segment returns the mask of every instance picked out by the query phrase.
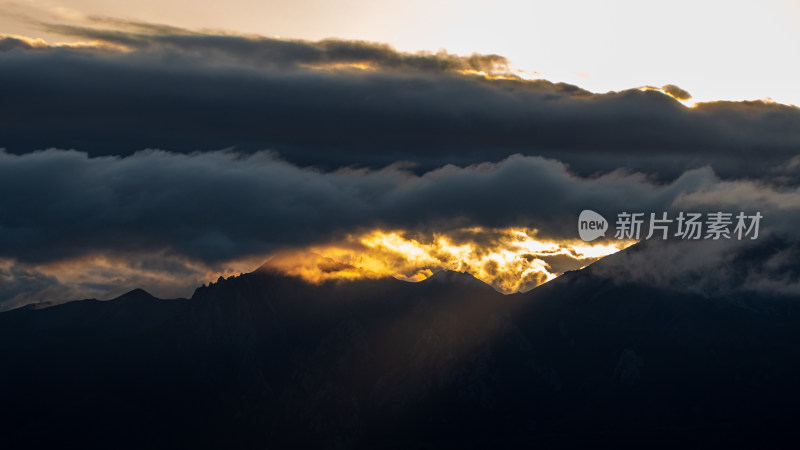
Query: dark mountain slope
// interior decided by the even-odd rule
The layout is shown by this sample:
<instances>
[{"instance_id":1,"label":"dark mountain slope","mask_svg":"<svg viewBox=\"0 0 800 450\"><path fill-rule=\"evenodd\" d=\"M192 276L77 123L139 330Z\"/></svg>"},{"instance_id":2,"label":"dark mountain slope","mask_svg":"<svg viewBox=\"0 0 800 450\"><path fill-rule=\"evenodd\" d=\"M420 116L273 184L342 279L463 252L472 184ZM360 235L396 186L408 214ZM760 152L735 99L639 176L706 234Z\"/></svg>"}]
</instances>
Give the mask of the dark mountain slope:
<instances>
[{"instance_id":1,"label":"dark mountain slope","mask_svg":"<svg viewBox=\"0 0 800 450\"><path fill-rule=\"evenodd\" d=\"M0 388L3 436L10 446L54 446L195 448L199 447L312 448L658 447L775 446L794 438L793 419L798 413L800 364L800 315L795 298L730 295L708 298L675 290L612 281L592 267L565 275L526 294L504 296L466 274L442 273L416 284L386 278L315 285L261 270L197 289L191 300L158 300L139 290L107 302L87 300L38 310L25 308L0 314Z\"/></svg>"}]
</instances>

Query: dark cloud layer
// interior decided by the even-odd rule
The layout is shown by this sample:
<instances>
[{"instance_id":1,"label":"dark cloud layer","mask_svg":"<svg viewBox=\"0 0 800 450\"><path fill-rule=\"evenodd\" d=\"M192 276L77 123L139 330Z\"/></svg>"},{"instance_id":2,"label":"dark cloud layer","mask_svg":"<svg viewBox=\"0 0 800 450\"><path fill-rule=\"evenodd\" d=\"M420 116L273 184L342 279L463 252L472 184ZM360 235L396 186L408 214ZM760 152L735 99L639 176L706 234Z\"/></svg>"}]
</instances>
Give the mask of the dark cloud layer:
<instances>
[{"instance_id":1,"label":"dark cloud layer","mask_svg":"<svg viewBox=\"0 0 800 450\"><path fill-rule=\"evenodd\" d=\"M116 27L109 29L53 24L43 25L49 31L123 47L127 50L148 53L159 53L187 61L198 57L213 65L234 65L250 67L277 67L284 68L332 64L366 63L377 68L410 71L437 72L451 72L461 70L470 70L490 72L507 71L509 63L503 56L476 54L463 57L442 52L434 53L405 53L396 51L386 44L350 40L328 39L317 42L266 38L267 37L201 33L169 26L96 17L93 22Z\"/></svg>"},{"instance_id":2,"label":"dark cloud layer","mask_svg":"<svg viewBox=\"0 0 800 450\"><path fill-rule=\"evenodd\" d=\"M18 193L0 198L0 256L34 263L81 256L89 252L169 251L183 257L210 262L263 254L284 246L330 241L361 228L381 227L424 230L471 226L503 227L522 226L540 229L543 236L575 240L577 214L589 207L612 218L622 210L646 212L685 210L762 211L774 232L790 232L800 209L800 194L797 189L778 189L751 182L723 182L709 169L691 170L670 184L653 184L639 174L614 173L597 178L583 178L569 172L562 163L537 157L515 156L501 162L464 167L448 166L418 176L396 165L377 171L349 169L329 172L300 168L264 152L248 155L229 152L196 153L187 155L157 151L141 152L128 157L89 157L83 152L51 150L19 156L0 153L0 191Z\"/></svg>"},{"instance_id":3,"label":"dark cloud layer","mask_svg":"<svg viewBox=\"0 0 800 450\"><path fill-rule=\"evenodd\" d=\"M380 44L335 40L308 42L194 32L165 26L95 18L102 28L46 25L49 30L92 41L67 47L51 47L40 41L9 37L0 40L0 159L0 310L4 300L20 303L89 292L98 296L122 287L156 286L175 296L226 261L262 256L280 248L338 241L344 234L378 227L424 233L475 226L537 228L544 237L575 240L577 214L587 207L612 218L619 212L700 211L763 212L763 234L778 242L800 242L795 225L800 218L800 109L762 102L714 102L687 108L674 98L687 99L690 93L670 84L660 89L670 95L647 88L595 95L574 86L514 78L504 58L495 55L405 54ZM783 280L780 274L796 252L775 252L753 272L747 272L748 286L796 292L797 274ZM701 271L735 256L700 248L689 259L683 251L657 250L661 269L648 272L635 256L631 259L639 277L669 272L661 266L706 261ZM99 276L78 277L71 284L55 278L40 266L97 257L112 258L87 263Z\"/></svg>"},{"instance_id":4,"label":"dark cloud layer","mask_svg":"<svg viewBox=\"0 0 800 450\"><path fill-rule=\"evenodd\" d=\"M353 164L379 168L402 159L418 163L420 172L448 163L467 164L501 160L514 153L558 158L583 175L625 167L673 180L687 169L709 165L722 177L774 177L795 182L796 176L772 172L772 168L790 160L800 148L800 111L793 107L757 102L718 102L687 108L662 92L633 90L606 94L591 94L576 87L539 80L489 79L460 73L466 70L503 73L508 62L496 55L461 57L445 54L404 54L380 44L332 40L311 42L197 33L168 27L104 21L116 30L50 25L50 30L95 40L103 44L89 49L40 47L12 37L0 41L0 96L5 104L0 117L0 146L15 154L52 147L76 149L94 155L129 154L147 147L182 152L233 147L246 152L270 148L292 163L332 168ZM322 70L335 64L361 64L371 70ZM674 96L686 98L689 94L674 86L667 87ZM109 50L115 46L125 46L126 52Z\"/></svg>"}]
</instances>

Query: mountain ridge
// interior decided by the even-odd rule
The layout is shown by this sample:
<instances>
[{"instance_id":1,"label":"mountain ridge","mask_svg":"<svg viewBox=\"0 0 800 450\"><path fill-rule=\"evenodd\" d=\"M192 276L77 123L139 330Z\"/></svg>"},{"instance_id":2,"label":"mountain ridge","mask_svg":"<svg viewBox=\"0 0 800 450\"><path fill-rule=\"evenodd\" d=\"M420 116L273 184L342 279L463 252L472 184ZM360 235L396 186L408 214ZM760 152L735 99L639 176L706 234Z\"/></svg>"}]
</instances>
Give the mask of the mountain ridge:
<instances>
[{"instance_id":1,"label":"mountain ridge","mask_svg":"<svg viewBox=\"0 0 800 450\"><path fill-rule=\"evenodd\" d=\"M86 447L227 447L400 448L412 446L482 448L486 446L564 448L582 446L626 448L758 444L794 437L792 414L800 403L800 349L800 308L796 302L756 296L706 298L690 292L667 290L597 275L591 267L566 274L527 293L504 295L462 273L442 273L427 282L411 283L389 278L310 284L298 278L257 271L199 287L190 300L158 301L144 291L131 291L111 301L81 301L38 310L15 310L0 315L0 396L0 427L10 443L44 445L75 441ZM42 435L31 425L46 422L53 432Z\"/></svg>"}]
</instances>

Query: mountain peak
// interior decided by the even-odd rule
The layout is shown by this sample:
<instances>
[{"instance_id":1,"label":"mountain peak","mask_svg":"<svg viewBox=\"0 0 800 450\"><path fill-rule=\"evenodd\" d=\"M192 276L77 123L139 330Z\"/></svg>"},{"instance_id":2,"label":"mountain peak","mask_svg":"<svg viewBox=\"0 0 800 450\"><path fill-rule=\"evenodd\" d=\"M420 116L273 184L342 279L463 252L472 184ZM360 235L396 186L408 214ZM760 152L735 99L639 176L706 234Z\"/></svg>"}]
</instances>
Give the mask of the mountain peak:
<instances>
[{"instance_id":1,"label":"mountain peak","mask_svg":"<svg viewBox=\"0 0 800 450\"><path fill-rule=\"evenodd\" d=\"M488 287L492 289L490 285L478 279L470 273L451 270L440 270L421 282L422 283L439 284L458 285Z\"/></svg>"},{"instance_id":2,"label":"mountain peak","mask_svg":"<svg viewBox=\"0 0 800 450\"><path fill-rule=\"evenodd\" d=\"M140 288L136 288L113 299L115 301L129 301L152 300L158 299L146 291Z\"/></svg>"}]
</instances>

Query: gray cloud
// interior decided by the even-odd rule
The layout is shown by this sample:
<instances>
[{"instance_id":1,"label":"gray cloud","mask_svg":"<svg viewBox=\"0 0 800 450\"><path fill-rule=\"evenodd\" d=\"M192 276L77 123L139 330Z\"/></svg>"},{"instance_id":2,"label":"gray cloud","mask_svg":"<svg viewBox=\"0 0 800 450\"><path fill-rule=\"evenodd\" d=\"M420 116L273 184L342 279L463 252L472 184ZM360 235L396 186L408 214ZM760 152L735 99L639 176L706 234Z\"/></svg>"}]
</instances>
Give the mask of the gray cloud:
<instances>
[{"instance_id":1,"label":"gray cloud","mask_svg":"<svg viewBox=\"0 0 800 450\"><path fill-rule=\"evenodd\" d=\"M763 212L765 232L792 233L800 206L798 189L780 189L747 181L721 181L710 168L688 171L671 183L657 184L642 175L616 172L599 177L584 178L570 172L561 162L535 157L513 156L501 162L462 167L449 165L420 175L396 165L379 170L345 169L327 172L293 165L266 151L253 154L222 152L183 154L147 150L127 157L92 157L77 151L48 150L19 156L0 153L0 190L16 194L0 198L0 256L22 261L43 262L98 252L169 249L175 255L210 262L263 254L284 246L323 242L364 227L395 227L415 229L443 229L467 226L523 226L540 229L543 236L574 239L577 214L584 209L593 209L612 219L620 211L658 212L683 210Z\"/></svg>"},{"instance_id":2,"label":"gray cloud","mask_svg":"<svg viewBox=\"0 0 800 450\"><path fill-rule=\"evenodd\" d=\"M508 76L509 60L499 55L474 54L466 57L440 52L434 53L428 52L410 53L398 52L386 44L363 41L328 39L316 42L230 34L218 34L202 33L170 26L120 20L111 18L95 17L92 21L104 25L111 25L112 29L58 24L43 24L44 28L51 32L117 45L133 51L163 53L185 60L200 59L213 64L232 64L251 67L301 67L305 65L367 63L379 69L434 72L453 72L461 70L484 71L488 73L502 73Z\"/></svg>"},{"instance_id":3,"label":"gray cloud","mask_svg":"<svg viewBox=\"0 0 800 450\"><path fill-rule=\"evenodd\" d=\"M182 152L234 147L246 153L270 147L293 164L335 168L352 164L377 168L402 160L415 162L420 173L447 163L463 165L503 159L514 153L557 158L582 175L611 171L619 167L645 172L664 180L674 179L689 169L710 165L722 178L759 177L783 183L798 183L797 173L776 175L773 169L794 157L800 145L800 109L761 102L715 102L688 109L661 92L633 90L595 95L573 86L538 80L488 79L460 74L462 70L504 71L508 61L495 55L406 54L381 44L335 40L312 42L201 33L161 26L104 20L98 23L112 28L49 25L47 29L103 42L98 48L35 48L12 38L2 39L0 91L6 106L0 122L1 145L14 154L52 147L77 149L93 155L128 155L147 147ZM319 70L308 67L329 64L365 64L375 70ZM668 85L664 89L681 98L689 94ZM130 52L112 51L114 45L126 46Z\"/></svg>"},{"instance_id":4,"label":"gray cloud","mask_svg":"<svg viewBox=\"0 0 800 450\"><path fill-rule=\"evenodd\" d=\"M692 98L691 94L687 91L675 85L670 84L662 87L664 91L679 100L688 100Z\"/></svg>"},{"instance_id":5,"label":"gray cloud","mask_svg":"<svg viewBox=\"0 0 800 450\"><path fill-rule=\"evenodd\" d=\"M635 283L670 291L689 292L707 297L726 296L741 300L752 294L771 296L800 296L800 271L796 263L800 253L800 241L797 236L773 235L754 240L734 241L723 240L675 241L650 240L641 242L635 247L607 257L590 267L590 271L596 275L609 278L619 284Z\"/></svg>"},{"instance_id":6,"label":"gray cloud","mask_svg":"<svg viewBox=\"0 0 800 450\"><path fill-rule=\"evenodd\" d=\"M24 50L34 50L36 47L26 40L14 37L7 36L0 38L0 52L6 52L17 49Z\"/></svg>"},{"instance_id":7,"label":"gray cloud","mask_svg":"<svg viewBox=\"0 0 800 450\"><path fill-rule=\"evenodd\" d=\"M0 265L0 311L33 303L40 303L53 298L62 300L69 299L71 292L67 289L54 277L16 264Z\"/></svg>"},{"instance_id":8,"label":"gray cloud","mask_svg":"<svg viewBox=\"0 0 800 450\"><path fill-rule=\"evenodd\" d=\"M401 228L420 233L474 226L538 228L544 237L575 239L577 214L588 207L612 219L620 211L759 211L764 214L763 235L780 243L748 269L734 271L726 280L743 280L748 289L792 292L797 282L780 250L799 240L794 225L800 217L800 163L800 109L762 102L713 102L688 108L661 92L636 89L597 95L569 85L512 78L505 59L496 55L407 54L381 44L335 40L312 42L204 33L160 25L96 18L91 28L48 24L46 29L101 43L68 48L12 37L0 38L0 96L5 103L0 117L0 205L0 303L15 304L60 296L101 295L124 287L155 286L159 295L178 295L209 272L228 270L226 261L263 255L284 247L336 241L345 233L376 227ZM740 247L704 244L647 245L660 261L651 267L634 258L630 278L668 284L684 275L671 275L670 267L684 267L683 273L710 273L715 264L738 258ZM62 281L37 267L99 256L116 257L117 271L96 264L84 278ZM690 98L686 91L670 84L660 89L677 98ZM510 79L487 79L464 71L504 74Z\"/></svg>"},{"instance_id":9,"label":"gray cloud","mask_svg":"<svg viewBox=\"0 0 800 450\"><path fill-rule=\"evenodd\" d=\"M65 301L90 298L109 299L143 286L161 298L188 297L196 287L216 279L215 274L237 274L244 268L233 269L225 264L207 265L160 252L146 251L118 252L104 255L92 253L92 249L87 249L87 254L75 258L42 264L28 263L0 257L0 311L31 304L51 304ZM243 267L248 271L253 267Z\"/></svg>"}]
</instances>

